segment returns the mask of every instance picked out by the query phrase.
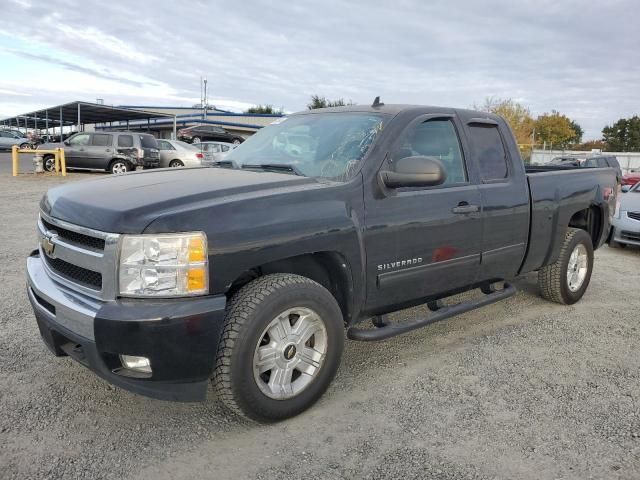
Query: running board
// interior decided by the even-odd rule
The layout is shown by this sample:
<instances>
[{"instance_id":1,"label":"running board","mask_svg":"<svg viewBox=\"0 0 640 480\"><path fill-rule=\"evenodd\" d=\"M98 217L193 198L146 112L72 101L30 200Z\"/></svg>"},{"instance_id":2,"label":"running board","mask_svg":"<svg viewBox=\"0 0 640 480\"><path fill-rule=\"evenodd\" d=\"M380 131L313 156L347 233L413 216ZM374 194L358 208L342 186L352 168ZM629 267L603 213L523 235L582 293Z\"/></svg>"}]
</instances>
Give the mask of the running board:
<instances>
[{"instance_id":1,"label":"running board","mask_svg":"<svg viewBox=\"0 0 640 480\"><path fill-rule=\"evenodd\" d=\"M412 331L442 320L494 303L512 296L516 293L515 287L504 281L504 288L499 290L492 286L486 286L481 289L485 296L476 299L450 306L442 306L439 300L438 301L428 302L427 306L434 313L428 317L407 322L399 323L386 323L378 318L373 324L377 327L367 329L351 327L347 332L347 337L352 340L361 341L377 341L386 339Z\"/></svg>"}]
</instances>

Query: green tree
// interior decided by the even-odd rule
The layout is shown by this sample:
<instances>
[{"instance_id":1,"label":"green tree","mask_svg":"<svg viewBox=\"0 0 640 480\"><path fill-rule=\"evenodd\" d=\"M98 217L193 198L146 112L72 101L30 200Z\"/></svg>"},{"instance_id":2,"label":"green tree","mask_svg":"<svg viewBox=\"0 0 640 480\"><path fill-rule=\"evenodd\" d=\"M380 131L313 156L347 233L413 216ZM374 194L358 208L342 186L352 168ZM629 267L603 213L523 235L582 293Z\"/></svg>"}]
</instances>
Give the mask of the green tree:
<instances>
[{"instance_id":1,"label":"green tree","mask_svg":"<svg viewBox=\"0 0 640 480\"><path fill-rule=\"evenodd\" d=\"M603 130L603 139L607 147L607 151L628 152L636 152L640 151L640 118L637 114L628 119L622 118L610 126L606 126Z\"/></svg>"},{"instance_id":2,"label":"green tree","mask_svg":"<svg viewBox=\"0 0 640 480\"><path fill-rule=\"evenodd\" d=\"M283 113L281 109L276 109L271 105L267 104L263 105L259 104L251 107L246 110L245 113L254 114L281 114Z\"/></svg>"},{"instance_id":3,"label":"green tree","mask_svg":"<svg viewBox=\"0 0 640 480\"><path fill-rule=\"evenodd\" d=\"M527 145L532 143L532 135L535 121L531 115L529 108L511 99L504 99L488 97L482 106L474 106L474 109L496 114L504 118L512 130L519 145Z\"/></svg>"},{"instance_id":4,"label":"green tree","mask_svg":"<svg viewBox=\"0 0 640 480\"><path fill-rule=\"evenodd\" d=\"M353 105L353 103L350 99L347 103L342 98L335 100L328 100L326 97L317 95L312 95L311 100L307 107L310 110L322 108L335 107L350 105Z\"/></svg>"},{"instance_id":5,"label":"green tree","mask_svg":"<svg viewBox=\"0 0 640 480\"><path fill-rule=\"evenodd\" d=\"M582 133L582 129L577 123L565 116L554 110L550 114L546 113L538 117L535 122L536 143L546 143L550 148L565 149L581 141Z\"/></svg>"}]
</instances>

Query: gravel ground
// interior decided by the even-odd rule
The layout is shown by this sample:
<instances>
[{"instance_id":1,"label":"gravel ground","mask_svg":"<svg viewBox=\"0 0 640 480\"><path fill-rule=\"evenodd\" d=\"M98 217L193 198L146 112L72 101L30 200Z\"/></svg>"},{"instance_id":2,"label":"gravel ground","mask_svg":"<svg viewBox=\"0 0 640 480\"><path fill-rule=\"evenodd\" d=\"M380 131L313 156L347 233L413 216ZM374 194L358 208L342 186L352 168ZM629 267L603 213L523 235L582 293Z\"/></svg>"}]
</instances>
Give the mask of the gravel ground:
<instances>
[{"instance_id":1,"label":"gravel ground","mask_svg":"<svg viewBox=\"0 0 640 480\"><path fill-rule=\"evenodd\" d=\"M296 418L269 427L245 423L225 413L212 391L206 404L177 404L147 399L110 386L69 358L54 358L41 341L25 293L24 259L35 243L34 228L39 198L48 187L63 182L61 178L24 175L15 179L0 173L0 276L4 280L0 305L0 479L80 478L94 479L253 478L341 478L534 479L640 479L640 368L638 314L640 303L640 249L612 250L605 247L598 251L591 285L581 303L568 307L548 303L537 296L535 274L516 279L519 294L507 300L378 344L347 343L342 365L334 384L315 407ZM397 319L424 313L420 308L398 313ZM87 178L89 174L71 174L64 182Z\"/></svg>"}]
</instances>

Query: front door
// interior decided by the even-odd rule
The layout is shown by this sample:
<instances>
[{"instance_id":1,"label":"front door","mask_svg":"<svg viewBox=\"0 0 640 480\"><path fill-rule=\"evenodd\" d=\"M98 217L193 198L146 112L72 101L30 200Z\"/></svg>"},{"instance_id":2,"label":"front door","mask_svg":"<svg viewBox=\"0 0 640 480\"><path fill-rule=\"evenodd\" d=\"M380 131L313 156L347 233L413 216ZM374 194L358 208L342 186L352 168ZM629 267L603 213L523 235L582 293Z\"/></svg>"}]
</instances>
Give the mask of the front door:
<instances>
[{"instance_id":1,"label":"front door","mask_svg":"<svg viewBox=\"0 0 640 480\"><path fill-rule=\"evenodd\" d=\"M395 160L409 156L426 156L438 158L445 167L447 177L443 185L423 188L401 188L378 195L373 189L365 194L365 238L367 257L367 309L372 310L390 304L399 306L472 284L476 279L480 263L481 245L481 195L475 180L470 174L458 134L459 126L452 115L424 115L411 122L395 143L383 168L392 169Z\"/></svg>"},{"instance_id":2,"label":"front door","mask_svg":"<svg viewBox=\"0 0 640 480\"><path fill-rule=\"evenodd\" d=\"M68 144L65 144L64 149L66 164L67 167L85 168L90 168L88 165L88 161L86 149L90 143L91 135L87 133L79 133L68 139Z\"/></svg>"},{"instance_id":3,"label":"front door","mask_svg":"<svg viewBox=\"0 0 640 480\"><path fill-rule=\"evenodd\" d=\"M111 134L93 133L91 143L85 147L87 158L87 164L88 168L99 169L107 169L111 160L113 157L113 137Z\"/></svg>"}]
</instances>

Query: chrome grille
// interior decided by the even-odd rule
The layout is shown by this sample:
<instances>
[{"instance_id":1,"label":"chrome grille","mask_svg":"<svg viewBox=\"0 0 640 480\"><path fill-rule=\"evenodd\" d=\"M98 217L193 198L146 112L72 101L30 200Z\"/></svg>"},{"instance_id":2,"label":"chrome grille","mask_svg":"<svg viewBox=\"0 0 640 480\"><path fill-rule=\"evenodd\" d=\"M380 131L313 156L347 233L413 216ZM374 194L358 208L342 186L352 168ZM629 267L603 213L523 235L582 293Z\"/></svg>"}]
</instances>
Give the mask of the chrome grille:
<instances>
[{"instance_id":1,"label":"chrome grille","mask_svg":"<svg viewBox=\"0 0 640 480\"><path fill-rule=\"evenodd\" d=\"M53 218L41 211L38 223L38 231L41 257L48 275L54 280L74 290L94 298L105 300L115 299L117 292L117 267L119 235L95 230L79 226Z\"/></svg>"},{"instance_id":2,"label":"chrome grille","mask_svg":"<svg viewBox=\"0 0 640 480\"><path fill-rule=\"evenodd\" d=\"M640 221L640 212L627 212L627 216L632 219Z\"/></svg>"}]
</instances>

